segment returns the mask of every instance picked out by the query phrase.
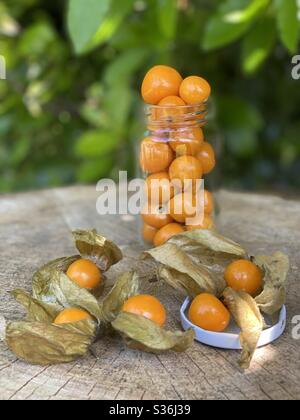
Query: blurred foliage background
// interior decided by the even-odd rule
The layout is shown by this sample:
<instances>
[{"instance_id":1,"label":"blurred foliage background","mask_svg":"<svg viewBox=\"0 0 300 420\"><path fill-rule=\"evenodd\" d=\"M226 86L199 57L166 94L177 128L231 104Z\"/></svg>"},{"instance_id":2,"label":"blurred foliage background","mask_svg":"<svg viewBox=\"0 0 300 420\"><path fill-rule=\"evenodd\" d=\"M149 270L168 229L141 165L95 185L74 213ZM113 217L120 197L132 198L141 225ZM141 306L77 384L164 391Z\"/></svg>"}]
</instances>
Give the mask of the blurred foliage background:
<instances>
[{"instance_id":1,"label":"blurred foliage background","mask_svg":"<svg viewBox=\"0 0 300 420\"><path fill-rule=\"evenodd\" d=\"M300 2L295 0L57 0L0 0L0 55L5 57L7 65L7 80L0 80L0 193L68 184L96 182L100 177L116 177L119 169L127 169L134 175L134 148L141 125L140 115L142 107L139 89L143 76L148 68L157 63L174 65L184 75L201 74L212 83L217 124L225 142L224 154L220 164L223 170L223 181L226 186L251 189L296 189L300 187L300 81L293 81L291 57L298 52Z\"/></svg>"}]
</instances>

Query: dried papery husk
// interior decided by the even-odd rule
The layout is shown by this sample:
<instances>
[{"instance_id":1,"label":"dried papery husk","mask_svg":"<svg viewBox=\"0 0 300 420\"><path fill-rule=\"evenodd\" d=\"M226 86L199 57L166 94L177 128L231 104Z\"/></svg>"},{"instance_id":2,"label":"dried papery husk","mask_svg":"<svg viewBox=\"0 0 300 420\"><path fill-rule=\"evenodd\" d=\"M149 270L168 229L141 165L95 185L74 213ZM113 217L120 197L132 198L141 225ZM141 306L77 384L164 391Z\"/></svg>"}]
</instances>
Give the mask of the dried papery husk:
<instances>
[{"instance_id":1,"label":"dried papery husk","mask_svg":"<svg viewBox=\"0 0 300 420\"><path fill-rule=\"evenodd\" d=\"M20 289L16 289L11 293L18 303L19 303L26 309L27 313L26 321L47 322L52 323L62 308L60 308L56 305L47 304L34 298L28 293Z\"/></svg>"},{"instance_id":2,"label":"dried papery husk","mask_svg":"<svg viewBox=\"0 0 300 420\"><path fill-rule=\"evenodd\" d=\"M280 252L277 252L270 256L258 256L254 258L253 262L263 270L264 274L264 287L262 293L254 299L261 311L266 314L272 316L279 312L286 301L286 286L288 271L289 273L290 264L288 256Z\"/></svg>"},{"instance_id":3,"label":"dried papery husk","mask_svg":"<svg viewBox=\"0 0 300 420\"><path fill-rule=\"evenodd\" d=\"M240 361L240 364L243 369L248 369L250 365L255 352L264 327L264 321L259 309L254 299L248 294L244 292L237 292L230 288L227 288L223 293L225 304L229 309L237 324L241 328L240 339L241 345L243 349Z\"/></svg>"},{"instance_id":4,"label":"dried papery husk","mask_svg":"<svg viewBox=\"0 0 300 420\"><path fill-rule=\"evenodd\" d=\"M159 275L163 274L162 279L164 280L176 289L182 291L191 297L195 297L197 294L205 292L219 296L223 291L225 287L225 282L223 276L212 276L208 269L200 264L198 264L176 244L169 242L162 246L145 252L144 256L150 256L161 265L158 269L158 273ZM179 276L175 275L179 272Z\"/></svg>"},{"instance_id":5,"label":"dried papery husk","mask_svg":"<svg viewBox=\"0 0 300 420\"><path fill-rule=\"evenodd\" d=\"M221 235L215 230L209 230L197 229L199 230L188 231L181 235L194 241L201 245L205 248L215 252L217 254L222 253L241 257L245 257L247 253L245 249L239 244Z\"/></svg>"},{"instance_id":6,"label":"dried papery husk","mask_svg":"<svg viewBox=\"0 0 300 420\"><path fill-rule=\"evenodd\" d=\"M76 256L66 257L59 258L49 262L43 266L33 275L32 284L33 297L46 303L51 304L57 304L57 300L52 291L51 286L52 277L54 271L58 271L67 272L70 265L81 258L81 256L77 255Z\"/></svg>"},{"instance_id":7,"label":"dried papery husk","mask_svg":"<svg viewBox=\"0 0 300 420\"><path fill-rule=\"evenodd\" d=\"M20 289L16 289L12 293L15 298L27 311L26 321L10 322L6 328L5 340L9 348L20 358L30 363L35 364L44 365L70 362L82 356L87 352L95 337L97 328L97 323L92 320L87 320L61 325L54 325L53 323L56 317L63 308L50 304L44 303L30 296L27 292Z\"/></svg>"},{"instance_id":8,"label":"dried papery husk","mask_svg":"<svg viewBox=\"0 0 300 420\"><path fill-rule=\"evenodd\" d=\"M236 260L241 258L241 251L236 254L231 254L224 252L219 251L217 252L186 236L183 234L178 236L174 237L169 240L169 243L172 243L176 245L192 259L195 263L200 264L205 267L211 270L215 273L222 273L224 276L224 269L231 263Z\"/></svg>"},{"instance_id":9,"label":"dried papery husk","mask_svg":"<svg viewBox=\"0 0 300 420\"><path fill-rule=\"evenodd\" d=\"M96 230L85 231L81 230L77 230L72 233L74 238L75 244L81 256L84 258L92 260L101 270L101 271L105 272L113 265L117 263L122 260L123 256L122 252L118 246L104 237L98 234Z\"/></svg>"},{"instance_id":10,"label":"dried papery husk","mask_svg":"<svg viewBox=\"0 0 300 420\"><path fill-rule=\"evenodd\" d=\"M175 331L177 332L166 331L150 320L144 317L129 313L121 312L118 316L112 323L112 327L118 332L119 332L124 339L128 347L133 349L140 350L152 353L160 353L172 350L178 352L184 352L191 346L194 340L195 334L193 330L189 330L185 332Z\"/></svg>"},{"instance_id":11,"label":"dried papery husk","mask_svg":"<svg viewBox=\"0 0 300 420\"><path fill-rule=\"evenodd\" d=\"M218 295L219 293L215 289L205 288L203 283L194 279L188 275L175 270L163 265L158 266L157 274L159 279L166 282L170 286L184 295L188 295L191 299L195 298L198 294L209 292Z\"/></svg>"},{"instance_id":12,"label":"dried papery husk","mask_svg":"<svg viewBox=\"0 0 300 420\"><path fill-rule=\"evenodd\" d=\"M96 325L93 321L85 320L77 323L60 326L44 322L33 322L23 321L8 323L6 330L6 335L5 340L10 350L20 358L31 364L44 365L64 363L70 362L79 358L86 354L94 339Z\"/></svg>"},{"instance_id":13,"label":"dried papery husk","mask_svg":"<svg viewBox=\"0 0 300 420\"><path fill-rule=\"evenodd\" d=\"M127 272L120 276L116 282L114 286L110 292L100 305L101 314L101 318L105 323L110 323L118 316L121 311L124 304L129 298L138 294L140 284L139 277L136 272Z\"/></svg>"},{"instance_id":14,"label":"dried papery husk","mask_svg":"<svg viewBox=\"0 0 300 420\"><path fill-rule=\"evenodd\" d=\"M151 256L154 260L160 264L158 271L159 276L173 287L183 292L193 298L198 294L205 292L213 294L219 298L226 287L226 283L224 277L224 269L234 260L246 256L246 251L238 244L212 230L196 230L181 234L170 239L166 244L151 250L144 253L144 256Z\"/></svg>"},{"instance_id":15,"label":"dried papery husk","mask_svg":"<svg viewBox=\"0 0 300 420\"><path fill-rule=\"evenodd\" d=\"M52 305L57 309L61 309L72 306L78 307L86 310L100 322L100 308L96 298L89 290L81 288L68 277L64 272L57 269L57 265L55 261L48 264L35 274L33 288L33 297L42 302ZM73 261L74 263L74 257L64 259L65 266Z\"/></svg>"},{"instance_id":16,"label":"dried papery husk","mask_svg":"<svg viewBox=\"0 0 300 420\"><path fill-rule=\"evenodd\" d=\"M81 288L71 280L70 281L69 277L60 271L54 270L52 274L51 283L51 290L56 299L57 304L58 304L65 308L70 307L77 307L85 310L91 314L100 324L101 320L101 312L99 304L96 298L85 289Z\"/></svg>"}]
</instances>

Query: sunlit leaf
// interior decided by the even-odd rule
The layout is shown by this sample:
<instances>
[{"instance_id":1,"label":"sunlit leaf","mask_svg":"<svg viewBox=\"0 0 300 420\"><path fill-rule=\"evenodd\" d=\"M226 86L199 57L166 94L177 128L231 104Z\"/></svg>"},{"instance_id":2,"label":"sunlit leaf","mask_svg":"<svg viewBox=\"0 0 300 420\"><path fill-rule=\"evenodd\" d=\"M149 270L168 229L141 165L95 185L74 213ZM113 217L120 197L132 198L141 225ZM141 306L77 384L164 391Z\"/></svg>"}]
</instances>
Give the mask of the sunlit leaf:
<instances>
[{"instance_id":1,"label":"sunlit leaf","mask_svg":"<svg viewBox=\"0 0 300 420\"><path fill-rule=\"evenodd\" d=\"M111 0L111 5L106 17L102 22L92 40L89 46L90 49L105 42L111 38L117 30L125 18L132 8L135 0L122 0L121 2L118 0Z\"/></svg>"},{"instance_id":2,"label":"sunlit leaf","mask_svg":"<svg viewBox=\"0 0 300 420\"><path fill-rule=\"evenodd\" d=\"M173 39L176 33L178 13L177 0L161 0L157 2L157 9L158 21L160 28L162 34L168 39Z\"/></svg>"},{"instance_id":3,"label":"sunlit leaf","mask_svg":"<svg viewBox=\"0 0 300 420\"><path fill-rule=\"evenodd\" d=\"M203 45L204 49L209 50L221 47L227 45L241 37L250 27L256 17L266 8L270 1L271 0L227 0L222 3L216 14L213 15L208 22L205 31Z\"/></svg>"},{"instance_id":4,"label":"sunlit leaf","mask_svg":"<svg viewBox=\"0 0 300 420\"><path fill-rule=\"evenodd\" d=\"M243 45L242 62L244 72L247 74L251 74L258 70L259 68L269 56L275 44L276 36L275 23L273 19L264 19L257 23L245 38Z\"/></svg>"},{"instance_id":5,"label":"sunlit leaf","mask_svg":"<svg viewBox=\"0 0 300 420\"><path fill-rule=\"evenodd\" d=\"M109 0L69 0L68 23L69 32L75 49L77 53L83 53L87 46L92 40L102 23L105 16L109 9L111 1Z\"/></svg>"},{"instance_id":6,"label":"sunlit leaf","mask_svg":"<svg viewBox=\"0 0 300 420\"><path fill-rule=\"evenodd\" d=\"M75 151L77 155L81 157L88 158L102 157L114 151L118 145L118 141L111 132L104 131L100 130L96 130L92 131L89 131L85 133L78 139L75 147Z\"/></svg>"},{"instance_id":7,"label":"sunlit leaf","mask_svg":"<svg viewBox=\"0 0 300 420\"><path fill-rule=\"evenodd\" d=\"M298 7L297 0L275 0L276 7L277 11L277 19L280 36L282 42L286 47L292 54L296 52L298 44L299 38L299 29L300 27L298 17Z\"/></svg>"}]
</instances>

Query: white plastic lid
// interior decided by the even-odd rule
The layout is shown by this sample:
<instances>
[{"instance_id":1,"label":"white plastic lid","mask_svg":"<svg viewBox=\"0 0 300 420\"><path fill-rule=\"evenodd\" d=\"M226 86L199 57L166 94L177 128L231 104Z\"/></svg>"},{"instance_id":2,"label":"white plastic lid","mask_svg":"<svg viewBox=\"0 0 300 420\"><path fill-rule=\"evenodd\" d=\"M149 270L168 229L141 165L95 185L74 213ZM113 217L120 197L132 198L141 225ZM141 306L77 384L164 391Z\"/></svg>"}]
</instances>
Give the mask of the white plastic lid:
<instances>
[{"instance_id":1,"label":"white plastic lid","mask_svg":"<svg viewBox=\"0 0 300 420\"><path fill-rule=\"evenodd\" d=\"M234 321L232 321L226 333L217 333L204 330L191 323L187 316L187 310L190 304L190 299L187 298L181 308L181 319L184 330L194 329L196 335L195 337L196 341L209 346L224 349L240 350L242 349L239 336L240 330ZM272 327L267 329L262 332L258 347L263 347L275 341L284 333L286 326L286 308L284 305L280 313L280 318L278 323Z\"/></svg>"}]
</instances>

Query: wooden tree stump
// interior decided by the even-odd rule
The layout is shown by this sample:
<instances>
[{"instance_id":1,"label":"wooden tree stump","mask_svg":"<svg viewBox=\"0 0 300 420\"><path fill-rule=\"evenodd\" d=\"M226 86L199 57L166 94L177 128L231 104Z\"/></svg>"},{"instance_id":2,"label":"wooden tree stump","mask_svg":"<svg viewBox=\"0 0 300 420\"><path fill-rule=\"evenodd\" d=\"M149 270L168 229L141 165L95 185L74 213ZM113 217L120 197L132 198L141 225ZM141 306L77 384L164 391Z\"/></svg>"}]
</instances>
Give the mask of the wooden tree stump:
<instances>
[{"instance_id":1,"label":"wooden tree stump","mask_svg":"<svg viewBox=\"0 0 300 420\"><path fill-rule=\"evenodd\" d=\"M300 234L300 202L285 200L271 196L224 192L219 197L223 209L219 224L221 232L244 244L251 253L270 253L280 250L290 255L292 268L289 277L289 287L287 303L288 315L287 329L283 337L275 343L257 351L251 367L246 373L238 368L239 352L218 350L195 343L191 349L184 354L169 353L161 355L152 355L127 349L119 338L105 338L94 345L93 353L74 363L64 365L45 367L31 366L19 360L9 351L4 343L0 341L0 399L114 399L218 399L222 400L249 399L265 400L284 399L300 399L300 342L292 338L293 317L300 314L299 252ZM97 193L93 187L75 187L38 192L4 196L0 197L0 314L11 320L20 319L25 313L9 294L16 286L31 291L31 278L34 271L49 260L74 253L70 231L76 228L94 228L121 246L125 256L124 260L109 272L109 279L112 283L117 275L127 269L146 269L136 260L143 248L139 242L136 222L129 217L109 216L99 216L96 212ZM179 311L183 298L165 285L149 285L149 290L156 293L169 309L169 327L180 328Z\"/></svg>"}]
</instances>

